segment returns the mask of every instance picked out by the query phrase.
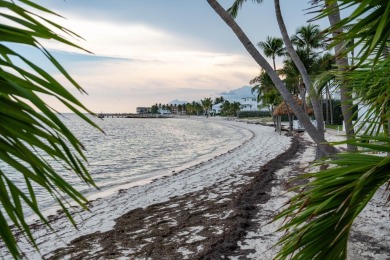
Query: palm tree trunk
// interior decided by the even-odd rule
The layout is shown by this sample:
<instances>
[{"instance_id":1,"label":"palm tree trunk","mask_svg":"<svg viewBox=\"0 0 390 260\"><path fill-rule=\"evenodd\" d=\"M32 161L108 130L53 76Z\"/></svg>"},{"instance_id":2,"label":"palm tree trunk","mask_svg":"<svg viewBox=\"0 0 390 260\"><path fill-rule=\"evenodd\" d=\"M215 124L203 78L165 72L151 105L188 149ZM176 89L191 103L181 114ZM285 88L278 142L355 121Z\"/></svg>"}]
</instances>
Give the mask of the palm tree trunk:
<instances>
[{"instance_id":1,"label":"palm tree trunk","mask_svg":"<svg viewBox=\"0 0 390 260\"><path fill-rule=\"evenodd\" d=\"M332 99L329 88L328 84L327 83L326 89L326 93L328 101L329 111L329 117L330 117L329 121L332 126L333 124L333 108Z\"/></svg>"},{"instance_id":2,"label":"palm tree trunk","mask_svg":"<svg viewBox=\"0 0 390 260\"><path fill-rule=\"evenodd\" d=\"M319 156L332 155L338 151L332 146L328 145L324 145L323 142L326 142L323 131L319 131L314 127L306 113L302 109L294 99L291 93L288 91L283 82L261 54L258 51L246 35L234 20L218 2L217 0L206 0L209 4L221 18L232 30L241 42L248 52L260 66L262 68L265 70L272 80L275 86L282 96L290 106L294 113L300 121L309 135L317 145L319 147L320 153L316 154Z\"/></svg>"},{"instance_id":3,"label":"palm tree trunk","mask_svg":"<svg viewBox=\"0 0 390 260\"><path fill-rule=\"evenodd\" d=\"M289 112L290 110L287 103L284 99L283 97L283 100L285 104L288 118L289 124L289 131L292 132L293 130L293 121L292 121L293 119L291 113ZM275 73L276 71L276 69L275 56L272 57L273 61L273 66Z\"/></svg>"},{"instance_id":4,"label":"palm tree trunk","mask_svg":"<svg viewBox=\"0 0 390 260\"><path fill-rule=\"evenodd\" d=\"M320 134L324 135L324 122L322 108L319 101L318 95L311 91L311 81L307 71L304 65L294 49L290 39L282 16L280 7L279 0L274 0L275 10L278 23L286 48L291 58L294 62L298 69L303 79L304 84L310 97L317 122L317 128Z\"/></svg>"},{"instance_id":5,"label":"palm tree trunk","mask_svg":"<svg viewBox=\"0 0 390 260\"><path fill-rule=\"evenodd\" d=\"M340 84L341 108L344 120L346 130L347 140L350 140L354 138L354 132L352 120L352 109L353 105L352 98L352 90L341 78ZM333 26L340 21L340 14L339 7L337 1L329 0L325 0L326 8L330 11L328 14L328 18L331 26ZM341 54L344 43L341 42L335 46L335 50L336 64L341 75L346 69L348 65L348 58L342 55ZM356 151L357 149L356 147L350 144L347 144L348 151ZM332 33L334 38L343 31L340 29Z\"/></svg>"},{"instance_id":6,"label":"palm tree trunk","mask_svg":"<svg viewBox=\"0 0 390 260\"><path fill-rule=\"evenodd\" d=\"M327 90L327 86L326 85L325 94L325 99L323 99L325 102L326 118L325 117L326 124L330 124L330 111L329 98Z\"/></svg>"},{"instance_id":7,"label":"palm tree trunk","mask_svg":"<svg viewBox=\"0 0 390 260\"><path fill-rule=\"evenodd\" d=\"M276 70L276 68L275 57L271 57L273 58L273 66L275 72Z\"/></svg>"}]
</instances>

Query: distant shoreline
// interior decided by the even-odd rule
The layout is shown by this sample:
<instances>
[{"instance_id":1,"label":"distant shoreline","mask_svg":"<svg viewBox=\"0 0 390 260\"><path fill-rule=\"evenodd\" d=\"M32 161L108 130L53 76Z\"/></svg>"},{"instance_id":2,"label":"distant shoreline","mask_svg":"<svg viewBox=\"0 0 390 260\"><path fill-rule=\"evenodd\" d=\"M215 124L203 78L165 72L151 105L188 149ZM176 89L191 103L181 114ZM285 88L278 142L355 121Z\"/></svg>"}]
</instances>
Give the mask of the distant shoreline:
<instances>
[{"instance_id":1,"label":"distant shoreline","mask_svg":"<svg viewBox=\"0 0 390 260\"><path fill-rule=\"evenodd\" d=\"M97 115L99 119L100 118L104 119L105 118L171 118L175 117L173 115L151 114L142 114L124 113L100 113Z\"/></svg>"}]
</instances>

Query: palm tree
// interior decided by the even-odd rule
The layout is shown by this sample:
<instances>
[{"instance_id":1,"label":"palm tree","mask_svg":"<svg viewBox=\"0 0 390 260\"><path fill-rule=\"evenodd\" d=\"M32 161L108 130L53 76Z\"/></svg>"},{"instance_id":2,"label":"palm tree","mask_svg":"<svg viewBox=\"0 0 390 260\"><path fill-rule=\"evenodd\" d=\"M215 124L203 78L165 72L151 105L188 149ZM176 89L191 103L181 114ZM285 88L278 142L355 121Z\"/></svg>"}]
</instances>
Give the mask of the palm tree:
<instances>
[{"instance_id":1,"label":"palm tree","mask_svg":"<svg viewBox=\"0 0 390 260\"><path fill-rule=\"evenodd\" d=\"M314 49L323 48L326 46L324 42L325 40L324 34L322 34L320 29L318 25L312 24L307 24L309 25L299 27L296 31L296 34L291 37L291 40L294 45L305 50L306 52L310 52Z\"/></svg>"},{"instance_id":2,"label":"palm tree","mask_svg":"<svg viewBox=\"0 0 390 260\"><path fill-rule=\"evenodd\" d=\"M253 86L251 90L252 94L257 92L257 101L259 104L260 102L262 107L268 107L269 111L272 116L275 125L276 127L276 120L273 114L274 107L282 102L282 99L279 93L276 89L271 79L268 74L263 71L261 71L260 75L256 77L249 82Z\"/></svg>"},{"instance_id":3,"label":"palm tree","mask_svg":"<svg viewBox=\"0 0 390 260\"><path fill-rule=\"evenodd\" d=\"M203 105L202 107L201 103L197 102L195 102L195 110L198 117L200 113L203 109Z\"/></svg>"},{"instance_id":4,"label":"palm tree","mask_svg":"<svg viewBox=\"0 0 390 260\"><path fill-rule=\"evenodd\" d=\"M273 62L273 67L276 72L276 70L275 58L284 56L286 53L285 49L283 46L284 44L283 39L279 38L273 37L268 36L265 42L259 42L258 45L263 51L265 56L268 57L272 58Z\"/></svg>"},{"instance_id":5,"label":"palm tree","mask_svg":"<svg viewBox=\"0 0 390 260\"><path fill-rule=\"evenodd\" d=\"M289 105L297 117L305 128L306 131L317 145L318 151L317 156L320 156L334 154L337 150L332 146L323 143L327 142L324 137L323 126L323 119L322 110L319 105L315 106L313 100L312 102L315 109L315 115L318 121L318 130L314 127L306 113L298 104L294 99L291 93L288 91L283 82L261 54L257 50L249 39L228 12L219 4L217 0L207 0L210 6L233 31L241 42L248 52L254 59L267 73L271 78L276 88L283 98ZM305 84L309 77L304 76ZM244 2L236 0L235 2ZM281 17L281 14L277 16ZM322 129L320 128L322 123ZM288 51L288 46L286 46ZM280 7L279 12L280 14Z\"/></svg>"},{"instance_id":6,"label":"palm tree","mask_svg":"<svg viewBox=\"0 0 390 260\"><path fill-rule=\"evenodd\" d=\"M302 80L306 90L309 94L316 119L317 123L317 128L320 134L324 135L324 131L325 129L323 121L323 114L322 107L320 103L320 100L318 95L311 91L312 84L311 83L311 79L307 70L294 47L292 42L288 35L288 34L281 11L280 4L279 0L274 0L274 3L276 16L281 33L286 46L287 51L294 63L302 77ZM322 157L321 151L317 148L317 157Z\"/></svg>"},{"instance_id":7,"label":"palm tree","mask_svg":"<svg viewBox=\"0 0 390 260\"><path fill-rule=\"evenodd\" d=\"M14 51L10 47L15 45L33 48L39 51L63 77L70 85L82 93L85 92L57 61L47 49L40 44L40 40L50 40L65 45L82 49L73 43L67 40L61 35L65 35L78 38L75 34L53 22L50 18L58 15L39 5L28 1L23 1L23 6L18 5L12 1L0 0L0 6L2 10L2 31L0 35L0 77L1 81L0 96L0 107L2 107L0 115L0 160L4 163L9 165L11 170L4 171L0 169L1 208L0 215L1 222L0 237L11 254L16 259L20 258L20 254L15 237L15 233L21 233L38 249L25 218L24 207L29 207L45 225L51 226L39 210L40 203L35 194L37 188L46 190L59 204L73 225L77 225L68 210L68 202L64 201L65 196L85 209L87 200L75 189L66 182L56 170L58 166L48 162L53 160L63 166L63 170L73 174L90 185L95 185L85 165L87 159L84 154L84 147L59 118L59 114L41 99L42 94L52 96L88 124L99 129L84 113L96 116L84 106L59 82L37 64L32 62L26 57ZM24 191L12 181L11 174L17 175L20 180L24 180L28 191ZM12 224L15 228L11 229Z\"/></svg>"},{"instance_id":8,"label":"palm tree","mask_svg":"<svg viewBox=\"0 0 390 260\"><path fill-rule=\"evenodd\" d=\"M188 116L190 117L190 115L194 112L194 108L193 104L189 103L187 103L185 107L185 110Z\"/></svg>"},{"instance_id":9,"label":"palm tree","mask_svg":"<svg viewBox=\"0 0 390 260\"><path fill-rule=\"evenodd\" d=\"M240 111L241 105L239 102L232 102L232 103L227 100L222 104L221 109L221 114L225 116L237 116L237 113Z\"/></svg>"},{"instance_id":10,"label":"palm tree","mask_svg":"<svg viewBox=\"0 0 390 260\"><path fill-rule=\"evenodd\" d=\"M203 98L205 99L201 100L201 103L204 110L206 114L207 119L209 115L209 110L210 110L213 103L211 98Z\"/></svg>"},{"instance_id":11,"label":"palm tree","mask_svg":"<svg viewBox=\"0 0 390 260\"><path fill-rule=\"evenodd\" d=\"M352 121L353 116L352 111L352 90L349 85L345 82L341 76L336 79L339 81L340 89L341 108L344 120L347 135L347 139L353 139L355 134ZM350 45L348 49L353 50L356 46L352 38L349 42L348 39L344 39L346 40L340 41L334 45L335 54L336 58L336 64L341 75L348 67L348 59L347 55L341 55L343 49L346 42ZM329 11L327 14L331 27L335 26L341 21L339 7L337 1L333 1L325 0L325 6ZM346 24L342 27L339 27L332 30L332 36L338 39L340 32L341 34ZM348 144L348 150L353 151L357 151L356 147L351 144ZM368 57L363 56L362 59L364 59ZM362 42L357 40L356 42Z\"/></svg>"},{"instance_id":12,"label":"palm tree","mask_svg":"<svg viewBox=\"0 0 390 260\"><path fill-rule=\"evenodd\" d=\"M217 104L224 102L224 100L223 96L219 97L216 97L214 101L214 105Z\"/></svg>"},{"instance_id":13,"label":"palm tree","mask_svg":"<svg viewBox=\"0 0 390 260\"><path fill-rule=\"evenodd\" d=\"M180 103L177 107L178 109L178 113L181 114L183 109L182 103L181 105Z\"/></svg>"}]
</instances>

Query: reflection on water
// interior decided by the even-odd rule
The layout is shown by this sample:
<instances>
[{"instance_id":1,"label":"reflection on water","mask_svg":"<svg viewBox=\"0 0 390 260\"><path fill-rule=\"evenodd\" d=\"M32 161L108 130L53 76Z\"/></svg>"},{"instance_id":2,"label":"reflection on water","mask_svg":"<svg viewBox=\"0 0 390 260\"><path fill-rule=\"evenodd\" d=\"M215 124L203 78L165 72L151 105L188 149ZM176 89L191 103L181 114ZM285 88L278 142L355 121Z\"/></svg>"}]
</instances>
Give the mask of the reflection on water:
<instances>
[{"instance_id":1,"label":"reflection on water","mask_svg":"<svg viewBox=\"0 0 390 260\"><path fill-rule=\"evenodd\" d=\"M168 174L175 170L181 169L223 153L239 145L243 140L248 138L249 134L246 130L233 126L228 126L219 123L212 118L208 120L194 120L186 118L153 119L119 118L105 118L104 120L94 119L105 131L105 135L89 126L72 114L68 114L64 120L66 124L80 140L87 150L86 154L89 163L88 168L100 191L86 185L72 174L57 168L67 181L86 196L96 197L108 189L113 190L122 185L154 177ZM19 174L15 172L0 161L0 169L4 172L23 189L24 183ZM38 188L37 196L43 210L49 208L53 202L51 197Z\"/></svg>"}]
</instances>

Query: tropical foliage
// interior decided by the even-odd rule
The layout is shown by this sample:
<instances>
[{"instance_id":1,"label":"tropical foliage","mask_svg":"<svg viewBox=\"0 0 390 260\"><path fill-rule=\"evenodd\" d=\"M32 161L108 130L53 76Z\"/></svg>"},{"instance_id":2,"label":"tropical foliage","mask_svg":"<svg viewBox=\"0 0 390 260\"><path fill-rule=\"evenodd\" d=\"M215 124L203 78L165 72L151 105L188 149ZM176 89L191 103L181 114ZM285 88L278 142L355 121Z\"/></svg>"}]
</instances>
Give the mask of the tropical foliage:
<instances>
[{"instance_id":1,"label":"tropical foliage","mask_svg":"<svg viewBox=\"0 0 390 260\"><path fill-rule=\"evenodd\" d=\"M259 76L256 77L249 82L249 83L253 85L251 90L252 92L257 94L257 100L261 105L263 107L267 107L269 110L271 115L273 111L275 106L281 103L282 100L280 95L273 83L268 74L263 71L262 71Z\"/></svg>"},{"instance_id":2,"label":"tropical foliage","mask_svg":"<svg viewBox=\"0 0 390 260\"><path fill-rule=\"evenodd\" d=\"M296 34L291 37L291 40L295 46L308 52L312 51L313 49L324 48L325 46L325 39L318 25L314 24L310 24L303 26L299 27L296 31Z\"/></svg>"},{"instance_id":3,"label":"tropical foliage","mask_svg":"<svg viewBox=\"0 0 390 260\"><path fill-rule=\"evenodd\" d=\"M323 162L332 164L329 169L303 176L313 179L297 196L293 197L288 208L282 212L278 218L286 221L282 228L286 233L279 242L282 247L276 259L290 258L295 259L346 259L348 238L354 221L380 187L389 182L390 178L390 143L388 123L390 119L389 107L390 63L390 57L384 54L385 46L389 46L388 30L383 27L387 24L390 10L388 1L369 1L341 0L341 5L355 8L352 14L336 25L329 28L329 33L348 24L350 28L333 39L332 46L346 39L352 39L363 47L358 56L359 62L354 68L343 72L344 77L362 103L369 107L367 115L359 119L360 129L360 135L354 139L347 141L352 145L358 147L359 151L338 154L336 159L329 159ZM348 51L343 54L347 55Z\"/></svg>"},{"instance_id":4,"label":"tropical foliage","mask_svg":"<svg viewBox=\"0 0 390 260\"><path fill-rule=\"evenodd\" d=\"M240 26L233 19L234 15L231 7L227 12L216 0L207 0L208 3L234 33L248 52L262 69L264 69L270 77L279 93L290 107L305 129L317 146L317 156L319 157L336 153L337 151L334 147L327 145L324 136L324 129L322 109L316 95L310 96L311 98L313 108L317 121L317 128L312 124L305 110L298 103L294 98L294 97L288 90L280 77L255 47ZM303 78L304 83L307 88L311 87L310 79L304 66L293 48L282 17L278 0L274 0L277 19L287 50L294 60ZM236 0L233 5L239 8L244 1Z\"/></svg>"},{"instance_id":5,"label":"tropical foliage","mask_svg":"<svg viewBox=\"0 0 390 260\"><path fill-rule=\"evenodd\" d=\"M212 99L210 98L203 98L205 99L201 100L201 102L204 112L208 118L209 115L209 112L213 103Z\"/></svg>"},{"instance_id":6,"label":"tropical foliage","mask_svg":"<svg viewBox=\"0 0 390 260\"><path fill-rule=\"evenodd\" d=\"M320 8L319 18L328 16L331 26L327 31L332 38L330 47L335 47L337 70L333 72L337 79L336 84L340 85L342 96L343 114L348 124L352 118L345 112L350 112L352 101L349 97L353 91L358 99L369 107L368 113L358 121L361 126L360 136L350 138L351 128L347 127L349 147L359 147L359 151L338 154L336 158L331 158L321 162L332 165L330 169L304 176L314 180L302 187L303 191L293 198L290 205L279 217L286 224L280 229L286 232L278 244L282 246L277 259L345 259L347 255L347 242L353 221L380 187L389 180L390 159L388 155L390 151L389 126L390 119L389 106L389 41L390 3L386 0L343 0L339 1L327 0L313 0ZM258 64L267 71L276 87L289 104L294 104L285 92L274 72L270 67L252 46L250 41L240 27L229 17L215 0L208 0L209 4L233 31ZM279 0L274 0L278 23L290 55L295 54L287 44L286 29L280 13ZM357 47L361 48L353 68L347 66L347 57ZM339 22L338 2L342 8L354 8L352 14ZM315 132L310 130L310 125L305 123L305 128L316 143L321 139ZM243 1L236 0L230 12L234 18ZM302 77L306 77L297 59L292 57ZM300 118L305 119L297 108L293 108ZM311 86L306 79L302 78L306 88ZM345 33L344 28L349 28Z\"/></svg>"},{"instance_id":7,"label":"tropical foliage","mask_svg":"<svg viewBox=\"0 0 390 260\"><path fill-rule=\"evenodd\" d=\"M273 59L273 67L276 72L276 65L275 61L276 57L281 57L285 55L286 55L286 51L284 47L284 43L282 39L280 38L272 37L268 36L265 42L260 41L258 44L258 48L259 46L263 51L265 56Z\"/></svg>"},{"instance_id":8,"label":"tropical foliage","mask_svg":"<svg viewBox=\"0 0 390 260\"><path fill-rule=\"evenodd\" d=\"M14 46L27 46L39 51L64 77L67 81L81 92L85 92L81 88L50 53L41 45L40 40L50 40L74 47L79 48L61 35L79 37L75 34L46 18L56 14L32 2L25 0L21 0L23 7L12 1L0 0L2 20L0 38L0 78L1 82L0 97L0 163L10 166L6 168L0 167L0 221L2 226L0 230L0 237L14 258L19 258L20 252L16 244L15 233L21 231L36 248L34 238L25 219L25 207L29 207L46 225L51 226L39 210L39 202L35 196L37 187L44 189L56 200L73 224L76 225L67 209L67 204L72 201L85 208L86 199L63 179L53 166L54 163L62 165L64 171L72 173L83 181L94 186L93 181L85 166L86 160L83 151L84 147L68 129L55 111L44 100L45 96L53 97L74 113L92 126L97 127L84 113L92 113L87 109L60 83L43 69L23 55L12 50ZM24 180L27 192L13 182L15 177L10 175L17 175L19 180ZM14 224L14 228L9 227Z\"/></svg>"},{"instance_id":9,"label":"tropical foliage","mask_svg":"<svg viewBox=\"0 0 390 260\"><path fill-rule=\"evenodd\" d=\"M240 111L241 105L239 102L230 102L226 100L222 105L221 108L221 114L225 116L237 116L237 113Z\"/></svg>"}]
</instances>

